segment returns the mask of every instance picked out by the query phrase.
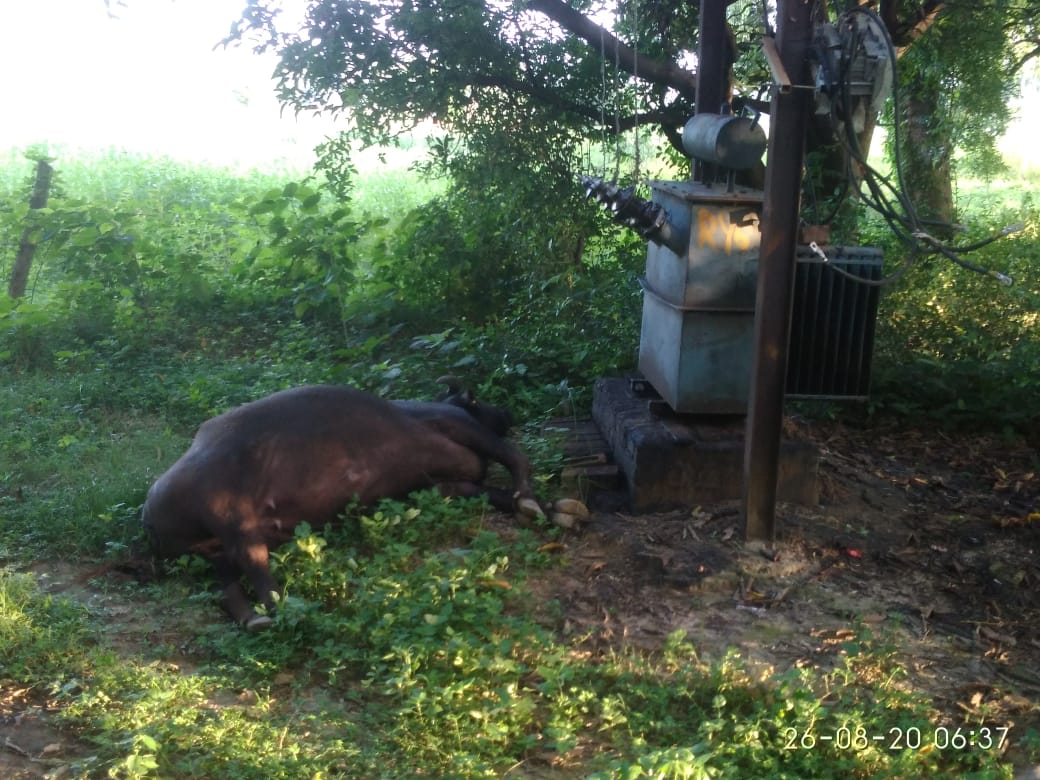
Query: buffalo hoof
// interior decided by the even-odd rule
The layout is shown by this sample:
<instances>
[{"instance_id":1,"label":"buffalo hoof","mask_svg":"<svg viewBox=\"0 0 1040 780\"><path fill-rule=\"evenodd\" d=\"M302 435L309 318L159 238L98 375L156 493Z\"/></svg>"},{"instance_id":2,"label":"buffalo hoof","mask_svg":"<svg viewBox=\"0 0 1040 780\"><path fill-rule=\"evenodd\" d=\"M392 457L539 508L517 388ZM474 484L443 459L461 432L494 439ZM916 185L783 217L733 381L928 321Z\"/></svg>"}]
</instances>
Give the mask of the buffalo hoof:
<instances>
[{"instance_id":1,"label":"buffalo hoof","mask_svg":"<svg viewBox=\"0 0 1040 780\"><path fill-rule=\"evenodd\" d=\"M545 514L541 507L535 499L530 497L517 497L515 501L515 511L517 515L530 519L535 519L544 518Z\"/></svg>"},{"instance_id":2,"label":"buffalo hoof","mask_svg":"<svg viewBox=\"0 0 1040 780\"><path fill-rule=\"evenodd\" d=\"M574 499L560 499L554 503L551 518L553 523L567 530L577 530L590 519L590 513L585 504Z\"/></svg>"},{"instance_id":3,"label":"buffalo hoof","mask_svg":"<svg viewBox=\"0 0 1040 780\"><path fill-rule=\"evenodd\" d=\"M275 623L271 617L264 615L254 615L245 622L244 626L248 632L253 633L265 630L272 626Z\"/></svg>"}]
</instances>

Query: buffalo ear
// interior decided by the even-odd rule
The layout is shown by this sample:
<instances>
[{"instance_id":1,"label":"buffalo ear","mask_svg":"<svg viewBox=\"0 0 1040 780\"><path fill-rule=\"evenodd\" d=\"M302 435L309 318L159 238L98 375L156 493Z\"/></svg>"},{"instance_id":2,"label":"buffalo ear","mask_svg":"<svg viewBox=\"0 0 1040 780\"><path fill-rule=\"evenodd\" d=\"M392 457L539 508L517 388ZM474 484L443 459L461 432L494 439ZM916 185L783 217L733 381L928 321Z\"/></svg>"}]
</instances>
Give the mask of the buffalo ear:
<instances>
[{"instance_id":1,"label":"buffalo ear","mask_svg":"<svg viewBox=\"0 0 1040 780\"><path fill-rule=\"evenodd\" d=\"M464 404L469 406L476 405L477 401L471 389L467 388L460 393L460 397Z\"/></svg>"},{"instance_id":2,"label":"buffalo ear","mask_svg":"<svg viewBox=\"0 0 1040 780\"><path fill-rule=\"evenodd\" d=\"M445 375L438 378L434 381L438 384L443 384L447 386L449 394L458 394L462 389L461 382L457 377L450 375Z\"/></svg>"}]
</instances>

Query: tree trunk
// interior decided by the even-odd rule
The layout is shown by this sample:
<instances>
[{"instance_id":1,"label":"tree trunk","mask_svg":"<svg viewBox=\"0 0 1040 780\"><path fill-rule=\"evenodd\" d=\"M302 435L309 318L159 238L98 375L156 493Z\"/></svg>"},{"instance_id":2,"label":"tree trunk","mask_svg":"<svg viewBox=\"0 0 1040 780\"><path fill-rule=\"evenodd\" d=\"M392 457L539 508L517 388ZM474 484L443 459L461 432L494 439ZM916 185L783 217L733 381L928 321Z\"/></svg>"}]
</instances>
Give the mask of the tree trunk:
<instances>
[{"instance_id":1,"label":"tree trunk","mask_svg":"<svg viewBox=\"0 0 1040 780\"><path fill-rule=\"evenodd\" d=\"M36 243L32 240L33 226L28 223L23 232L19 247L12 269L8 293L11 298L19 298L24 296L30 269L36 248ZM52 166L44 160L37 160L36 176L29 203L30 209L43 209L47 204L53 172Z\"/></svg>"},{"instance_id":2,"label":"tree trunk","mask_svg":"<svg viewBox=\"0 0 1040 780\"><path fill-rule=\"evenodd\" d=\"M901 149L907 195L925 226L931 232L927 223L932 221L948 225L954 222L954 207L951 168L952 142L941 126L935 126L935 120L942 115L935 96L924 91L919 93L910 85L904 95L904 124L906 134ZM948 237L948 233L937 229L938 237Z\"/></svg>"}]
</instances>

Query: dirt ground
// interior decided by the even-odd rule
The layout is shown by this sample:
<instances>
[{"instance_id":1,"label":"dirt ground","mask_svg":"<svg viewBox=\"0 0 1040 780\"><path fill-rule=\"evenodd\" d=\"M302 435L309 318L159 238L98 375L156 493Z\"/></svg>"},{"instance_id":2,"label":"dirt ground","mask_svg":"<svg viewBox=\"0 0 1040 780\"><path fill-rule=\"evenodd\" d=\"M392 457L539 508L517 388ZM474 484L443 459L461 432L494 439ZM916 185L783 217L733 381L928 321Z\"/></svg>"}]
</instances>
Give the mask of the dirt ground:
<instances>
[{"instance_id":1,"label":"dirt ground","mask_svg":"<svg viewBox=\"0 0 1040 780\"><path fill-rule=\"evenodd\" d=\"M815 507L779 505L775 544L745 546L739 501L652 515L634 515L619 511L596 511L587 529L567 540L567 565L538 587L542 594L562 600L567 630L591 634L593 641L656 646L674 629L684 629L703 659L718 659L730 647L754 664L781 671L796 665L830 669L839 646L865 627L895 647L907 673L906 686L930 695L935 705L959 723L965 714L988 712L987 723L1011 726L1011 740L1040 725L1040 451L999 437L900 429L862 431L835 424L796 426L793 436L813 442L820 452L821 504ZM1020 778L1040 777L1040 769L1011 754Z\"/></svg>"},{"instance_id":2,"label":"dirt ground","mask_svg":"<svg viewBox=\"0 0 1040 780\"><path fill-rule=\"evenodd\" d=\"M594 514L587 526L562 538L561 565L531 585L540 599L556 598L562 607L562 630L594 644L657 647L674 629L683 629L704 660L720 658L729 647L761 667L783 670L796 664L830 668L839 645L865 626L892 642L907 671L906 685L931 696L936 706L954 718L985 711L991 725L1009 725L1012 743L1030 728L1040 728L1040 451L998 436L952 435L919 429L858 430L831 423L800 426L794 435L813 441L820 451L821 504L815 507L779 506L777 541L772 545L744 546L738 502L728 502L651 515L626 513L618 494L601 493L588 496ZM46 702L36 692L0 687L0 778L62 777L69 761L89 754L89 746L52 727ZM47 589L85 600L110 616L114 629L146 641L148 618L120 590L98 590L87 569L49 562L38 567ZM1020 778L1040 777L1040 769L1011 752Z\"/></svg>"}]
</instances>

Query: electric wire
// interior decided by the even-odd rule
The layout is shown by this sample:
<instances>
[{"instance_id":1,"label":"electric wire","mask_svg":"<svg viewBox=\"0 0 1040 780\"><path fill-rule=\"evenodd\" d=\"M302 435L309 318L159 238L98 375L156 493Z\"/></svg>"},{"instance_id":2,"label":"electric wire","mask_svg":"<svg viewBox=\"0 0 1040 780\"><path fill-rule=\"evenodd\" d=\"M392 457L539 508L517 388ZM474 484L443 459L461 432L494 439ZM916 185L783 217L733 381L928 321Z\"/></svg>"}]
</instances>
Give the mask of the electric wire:
<instances>
[{"instance_id":1,"label":"electric wire","mask_svg":"<svg viewBox=\"0 0 1040 780\"><path fill-rule=\"evenodd\" d=\"M621 110L620 97L615 93L614 137L615 141L615 159L614 180L618 181L620 177L620 170L622 150L621 145L621 137L620 114ZM620 48L619 41L615 40L614 45L614 74L615 90L619 90L621 68L620 63ZM622 13L622 0L617 0L615 11L615 20L620 20Z\"/></svg>"},{"instance_id":2,"label":"electric wire","mask_svg":"<svg viewBox=\"0 0 1040 780\"><path fill-rule=\"evenodd\" d=\"M635 3L634 20L632 27L633 68L634 110L634 179L638 186L640 179L640 130L639 113L643 102L641 94L639 76L639 53L640 21L639 4Z\"/></svg>"},{"instance_id":3,"label":"electric wire","mask_svg":"<svg viewBox=\"0 0 1040 780\"><path fill-rule=\"evenodd\" d=\"M599 31L600 41L600 67L601 83L600 106L600 121L601 137L600 142L602 162L601 171L605 177L607 170L607 134L606 113L607 91L606 62L606 55L605 32L601 26Z\"/></svg>"},{"instance_id":4,"label":"electric wire","mask_svg":"<svg viewBox=\"0 0 1040 780\"><path fill-rule=\"evenodd\" d=\"M1000 238L1022 229L1023 225L1012 225L991 236L967 245L951 245L938 239L925 229L926 220L920 218L913 203L906 195L899 116L899 97L896 50L886 27L877 13L868 8L857 6L848 10L838 22L848 24L850 34L843 42L839 66L837 100L832 100L830 116L835 135L846 151L848 162L846 180L855 184L860 200L884 219L892 231L910 250L900 269L876 281L850 273L831 263L821 251L816 251L839 274L869 285L879 286L892 284L906 274L920 256L938 254L968 270L991 277L1008 286L1014 281L1004 274L964 259L961 254L978 249ZM864 44L856 26L848 22L853 14L865 15L884 42L892 70L892 99L896 120L893 124L893 164L897 180L895 184L869 164L859 142L850 113L853 102L849 67ZM947 223L933 222L948 229L954 227Z\"/></svg>"}]
</instances>

